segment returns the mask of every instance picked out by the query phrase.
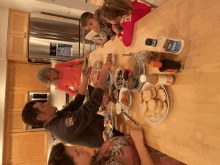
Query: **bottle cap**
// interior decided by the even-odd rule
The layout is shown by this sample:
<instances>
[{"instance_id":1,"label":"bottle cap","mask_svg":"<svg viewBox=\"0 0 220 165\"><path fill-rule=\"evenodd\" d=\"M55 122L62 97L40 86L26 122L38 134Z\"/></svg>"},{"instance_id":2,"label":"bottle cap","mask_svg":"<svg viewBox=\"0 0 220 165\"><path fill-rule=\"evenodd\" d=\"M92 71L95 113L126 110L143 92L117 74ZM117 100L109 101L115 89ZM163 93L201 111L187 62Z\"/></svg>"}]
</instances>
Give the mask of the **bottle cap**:
<instances>
[{"instance_id":1,"label":"bottle cap","mask_svg":"<svg viewBox=\"0 0 220 165\"><path fill-rule=\"evenodd\" d=\"M141 75L140 78L141 83L142 82L146 82L147 78L146 75Z\"/></svg>"},{"instance_id":2,"label":"bottle cap","mask_svg":"<svg viewBox=\"0 0 220 165\"><path fill-rule=\"evenodd\" d=\"M157 44L157 40L155 39L147 38L145 42L146 45L149 46L154 46L154 48Z\"/></svg>"},{"instance_id":3,"label":"bottle cap","mask_svg":"<svg viewBox=\"0 0 220 165\"><path fill-rule=\"evenodd\" d=\"M158 62L152 61L150 64L151 67L156 67L161 68L162 67L162 63L160 62Z\"/></svg>"}]
</instances>

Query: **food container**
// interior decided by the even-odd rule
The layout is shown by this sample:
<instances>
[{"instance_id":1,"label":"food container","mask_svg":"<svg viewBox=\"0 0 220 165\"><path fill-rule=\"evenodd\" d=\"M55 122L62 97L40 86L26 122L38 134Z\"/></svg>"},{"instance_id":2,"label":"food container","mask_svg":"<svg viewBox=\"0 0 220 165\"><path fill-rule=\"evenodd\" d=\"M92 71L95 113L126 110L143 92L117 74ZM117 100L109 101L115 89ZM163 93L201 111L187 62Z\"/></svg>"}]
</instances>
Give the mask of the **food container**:
<instances>
[{"instance_id":1,"label":"food container","mask_svg":"<svg viewBox=\"0 0 220 165\"><path fill-rule=\"evenodd\" d=\"M107 87L112 86L114 82L114 78L112 74L109 72L106 74L106 78L105 85Z\"/></svg>"},{"instance_id":2,"label":"food container","mask_svg":"<svg viewBox=\"0 0 220 165\"><path fill-rule=\"evenodd\" d=\"M119 90L118 89L114 89L113 91L112 89L112 99L113 101L117 101L119 98Z\"/></svg>"}]
</instances>

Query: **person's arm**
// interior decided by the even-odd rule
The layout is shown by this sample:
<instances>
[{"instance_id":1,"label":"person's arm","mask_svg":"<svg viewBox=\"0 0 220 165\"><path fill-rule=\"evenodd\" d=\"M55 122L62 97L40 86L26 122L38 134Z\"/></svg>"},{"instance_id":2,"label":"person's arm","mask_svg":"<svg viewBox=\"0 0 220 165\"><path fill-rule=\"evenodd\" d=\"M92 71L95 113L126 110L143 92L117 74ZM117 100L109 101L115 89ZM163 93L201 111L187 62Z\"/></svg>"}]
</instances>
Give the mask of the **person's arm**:
<instances>
[{"instance_id":1,"label":"person's arm","mask_svg":"<svg viewBox=\"0 0 220 165\"><path fill-rule=\"evenodd\" d=\"M135 129L132 129L131 132L131 136L135 144L135 146L138 152L139 158L140 156L141 165L153 165L153 162L147 149L144 144L144 138L142 128L138 127L135 127Z\"/></svg>"},{"instance_id":2,"label":"person's arm","mask_svg":"<svg viewBox=\"0 0 220 165\"><path fill-rule=\"evenodd\" d=\"M84 58L80 58L82 59L78 59L67 62L63 62L55 64L54 68L55 66L55 68L58 67L63 67L61 66L70 67L75 66L82 63L84 60Z\"/></svg>"},{"instance_id":3,"label":"person's arm","mask_svg":"<svg viewBox=\"0 0 220 165\"><path fill-rule=\"evenodd\" d=\"M69 95L74 96L78 93L77 92L71 89L67 86L65 86L57 84L58 85L55 85L57 89L61 90L62 91L69 94Z\"/></svg>"}]
</instances>

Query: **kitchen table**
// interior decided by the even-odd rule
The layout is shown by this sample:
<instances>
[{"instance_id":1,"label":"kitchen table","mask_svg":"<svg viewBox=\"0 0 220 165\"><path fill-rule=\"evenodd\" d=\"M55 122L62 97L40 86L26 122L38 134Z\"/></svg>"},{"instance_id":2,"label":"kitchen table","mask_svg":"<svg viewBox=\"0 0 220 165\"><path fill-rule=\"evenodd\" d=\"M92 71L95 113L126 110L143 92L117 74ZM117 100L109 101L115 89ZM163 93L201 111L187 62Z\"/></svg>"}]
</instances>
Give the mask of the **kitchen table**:
<instances>
[{"instance_id":1,"label":"kitchen table","mask_svg":"<svg viewBox=\"0 0 220 165\"><path fill-rule=\"evenodd\" d=\"M129 111L132 118L137 121L143 127L146 143L150 146L170 156L187 164L202 164L207 165L220 164L220 100L220 89L219 85L220 65L220 48L219 44L220 34L220 2L217 0L204 1L206 0L168 0L136 23L134 29L133 41L129 47L125 47L121 41L116 37L114 41L110 41L102 48L100 47L90 54L91 65L97 59L104 62L108 53L113 53L117 60L110 70L113 74L118 67L125 69L127 57L122 57L123 52L127 54L131 52L136 53L142 50L153 50L145 45L146 38L156 38L162 36L175 39L182 39L186 42L183 52L179 55L172 55L168 56L176 60L182 60L185 64L185 68L183 72L175 74L176 78L175 84L170 86L166 86L170 101L170 106L168 115L160 124L151 124L147 122L140 111L140 102L138 95L140 91L133 93L133 102ZM116 116L115 123L117 129L125 133L129 132L128 127L135 125L130 121L125 121L122 115ZM159 73L158 69L146 66L146 74Z\"/></svg>"}]
</instances>

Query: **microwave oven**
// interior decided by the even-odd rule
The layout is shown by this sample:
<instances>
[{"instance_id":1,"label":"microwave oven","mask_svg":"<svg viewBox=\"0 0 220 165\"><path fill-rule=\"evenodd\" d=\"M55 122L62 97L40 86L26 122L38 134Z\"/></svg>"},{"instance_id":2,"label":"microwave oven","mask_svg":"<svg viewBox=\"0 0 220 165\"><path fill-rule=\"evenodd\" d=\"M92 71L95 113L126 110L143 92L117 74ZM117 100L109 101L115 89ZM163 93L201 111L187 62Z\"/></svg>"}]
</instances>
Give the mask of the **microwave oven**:
<instances>
[{"instance_id":1,"label":"microwave oven","mask_svg":"<svg viewBox=\"0 0 220 165\"><path fill-rule=\"evenodd\" d=\"M28 100L31 101L35 101L44 103L45 102L50 102L50 92L29 92L29 95ZM36 130L46 130L42 127L38 127L27 125L27 130L31 131Z\"/></svg>"}]
</instances>

